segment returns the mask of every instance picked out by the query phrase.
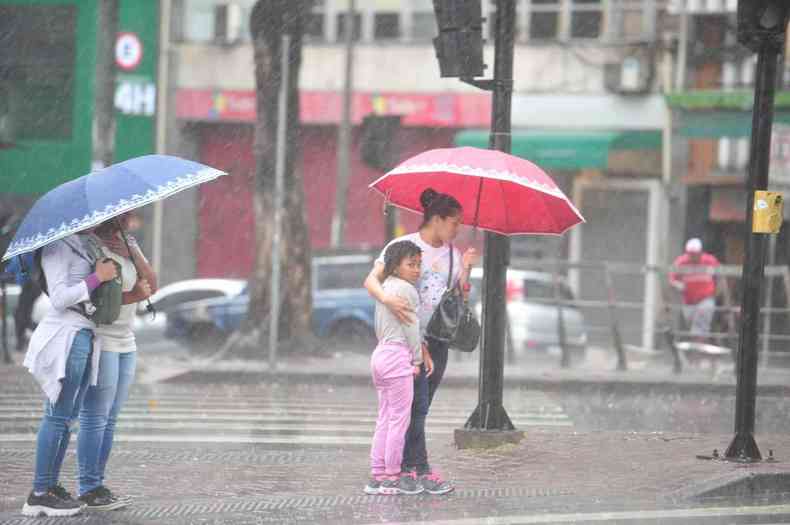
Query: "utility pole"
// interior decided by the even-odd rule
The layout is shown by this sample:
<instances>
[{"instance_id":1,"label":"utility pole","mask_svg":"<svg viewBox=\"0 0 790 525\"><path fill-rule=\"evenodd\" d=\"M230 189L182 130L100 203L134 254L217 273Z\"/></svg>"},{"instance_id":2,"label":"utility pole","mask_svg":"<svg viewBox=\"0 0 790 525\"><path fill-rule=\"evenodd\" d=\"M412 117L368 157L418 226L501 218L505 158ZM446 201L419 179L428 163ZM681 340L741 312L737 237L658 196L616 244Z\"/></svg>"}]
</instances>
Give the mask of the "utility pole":
<instances>
[{"instance_id":1,"label":"utility pole","mask_svg":"<svg viewBox=\"0 0 790 525\"><path fill-rule=\"evenodd\" d=\"M172 0L160 0L160 17L158 62L156 98L156 154L165 154L167 149L167 128L168 124L167 105L169 94L170 48L170 30L172 11ZM163 201L156 201L153 205L151 262L154 271L161 279L162 275L163 221Z\"/></svg>"},{"instance_id":2,"label":"utility pole","mask_svg":"<svg viewBox=\"0 0 790 525\"><path fill-rule=\"evenodd\" d=\"M486 231L485 238L483 323L480 362L478 405L465 424L466 430L488 430L509 431L515 429L503 405L505 335L507 330L506 287L506 272L510 257L510 242L508 237ZM513 79L514 36L516 15L515 0L497 0L494 77L491 85L493 89L492 120L489 148L508 153L511 149L511 106Z\"/></svg>"},{"instance_id":3,"label":"utility pole","mask_svg":"<svg viewBox=\"0 0 790 525\"><path fill-rule=\"evenodd\" d=\"M473 86L493 92L491 126L489 148L510 154L511 146L511 102L512 98L516 8L516 0L497 0L495 20L495 59L493 79L476 79L484 74L481 0L433 0L439 32L434 43L442 77L456 77ZM503 405L505 343L507 334L506 273L510 255L510 242L508 237L486 231L485 237L482 332L479 377L479 393L478 404L463 428L455 430L455 444L460 448L483 448L521 441L524 433L516 431Z\"/></svg>"},{"instance_id":4,"label":"utility pole","mask_svg":"<svg viewBox=\"0 0 790 525\"><path fill-rule=\"evenodd\" d=\"M98 9L97 28L96 64L94 74L95 97L94 108L92 170L99 169L112 164L114 155L115 127L114 108L115 80L115 43L118 30L118 0L100 0Z\"/></svg>"},{"instance_id":5,"label":"utility pole","mask_svg":"<svg viewBox=\"0 0 790 525\"><path fill-rule=\"evenodd\" d=\"M774 100L779 56L783 51L790 8L784 0L738 0L738 40L758 54L747 187L747 204L744 237L746 248L743 269L743 288L740 330L737 359L737 374L735 420L735 435L725 454L726 459L744 461L760 461L762 457L754 437L758 354L757 346L760 308L760 297L763 283L768 231L759 227L759 218L772 210L762 194L756 199L756 193L767 189L770 154L770 143L774 112ZM778 228L769 233L778 233Z\"/></svg>"},{"instance_id":6,"label":"utility pole","mask_svg":"<svg viewBox=\"0 0 790 525\"><path fill-rule=\"evenodd\" d=\"M291 35L285 34L282 37L282 77L279 96L277 128L276 133L276 154L275 177L274 212L275 223L272 244L272 256L271 295L269 335L269 371L275 371L277 364L277 356L279 332L280 303L281 259L281 247L284 194L284 174L285 170L287 114L289 82L289 54L291 39Z\"/></svg>"},{"instance_id":7,"label":"utility pole","mask_svg":"<svg viewBox=\"0 0 790 525\"><path fill-rule=\"evenodd\" d=\"M331 235L330 244L332 248L338 248L343 245L344 237L348 187L351 174L351 115L353 80L353 55L355 20L355 0L350 0L345 17L345 68L343 98L342 119L338 134L338 147L335 204L331 225Z\"/></svg>"}]
</instances>

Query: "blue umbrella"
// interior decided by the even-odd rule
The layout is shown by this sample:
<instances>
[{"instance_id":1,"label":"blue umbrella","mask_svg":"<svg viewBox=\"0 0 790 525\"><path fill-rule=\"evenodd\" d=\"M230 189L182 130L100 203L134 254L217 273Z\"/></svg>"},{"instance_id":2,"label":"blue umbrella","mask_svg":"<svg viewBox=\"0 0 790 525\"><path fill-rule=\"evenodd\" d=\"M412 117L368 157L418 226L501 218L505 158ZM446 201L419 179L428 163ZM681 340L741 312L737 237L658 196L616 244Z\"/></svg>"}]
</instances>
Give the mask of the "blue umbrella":
<instances>
[{"instance_id":1,"label":"blue umbrella","mask_svg":"<svg viewBox=\"0 0 790 525\"><path fill-rule=\"evenodd\" d=\"M49 191L36 202L23 220L3 257L3 261L19 255L29 254L46 245L75 233L92 228L112 218L226 174L222 171L193 161L166 155L146 155L115 164L63 184ZM20 266L17 257L8 269L15 273L24 272L24 263Z\"/></svg>"}]
</instances>

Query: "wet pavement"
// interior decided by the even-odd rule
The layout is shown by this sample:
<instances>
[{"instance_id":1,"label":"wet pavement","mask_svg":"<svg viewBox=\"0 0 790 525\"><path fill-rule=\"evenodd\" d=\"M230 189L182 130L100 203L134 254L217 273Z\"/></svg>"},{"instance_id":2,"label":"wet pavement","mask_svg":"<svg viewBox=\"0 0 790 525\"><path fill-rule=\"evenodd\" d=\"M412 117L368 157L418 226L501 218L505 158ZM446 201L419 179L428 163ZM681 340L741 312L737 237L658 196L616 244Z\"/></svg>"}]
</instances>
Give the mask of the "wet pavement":
<instances>
[{"instance_id":1,"label":"wet pavement","mask_svg":"<svg viewBox=\"0 0 790 525\"><path fill-rule=\"evenodd\" d=\"M462 425L477 402L477 390L451 380L440 389L429 419L428 433L432 464L459 487L452 495L404 497L366 496L360 491L367 477L368 450L375 417L375 391L367 384L307 381L306 365L298 377L284 372L263 382L235 384L230 373L219 383L193 384L179 374L150 371L159 362L141 354L142 370L119 424L107 484L113 491L134 498L133 506L121 511L69 519L68 523L396 523L499 524L572 522L613 523L777 523L790 521L790 501L784 495L746 507L727 500L688 500L695 486L750 474L785 472L790 464L790 441L784 396L759 398L758 442L764 454L773 449L780 462L748 465L698 460L696 455L727 447L732 419L726 408L733 400L728 392L673 393L668 389L618 392L607 387L542 388L508 387L504 403L517 427L527 433L522 444L484 452L454 449L451 432ZM55 521L23 519L18 513L30 485L35 431L41 412L40 393L25 371L17 367L0 367L0 523L22 524ZM62 483L74 491L75 461L73 445L66 459Z\"/></svg>"}]
</instances>

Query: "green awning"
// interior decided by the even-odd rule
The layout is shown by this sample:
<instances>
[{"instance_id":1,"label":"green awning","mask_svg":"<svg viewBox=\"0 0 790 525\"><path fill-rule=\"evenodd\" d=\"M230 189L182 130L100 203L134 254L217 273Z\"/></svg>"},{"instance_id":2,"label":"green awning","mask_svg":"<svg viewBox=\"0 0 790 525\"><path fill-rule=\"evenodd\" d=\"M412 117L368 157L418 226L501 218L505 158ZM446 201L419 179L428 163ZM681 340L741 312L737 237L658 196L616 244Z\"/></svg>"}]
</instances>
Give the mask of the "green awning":
<instances>
[{"instance_id":1,"label":"green awning","mask_svg":"<svg viewBox=\"0 0 790 525\"><path fill-rule=\"evenodd\" d=\"M715 90L691 90L672 93L665 95L666 102L672 109L695 110L738 110L751 111L753 106L754 94L753 90L737 90L733 91ZM776 91L774 98L775 109L790 108L790 91Z\"/></svg>"},{"instance_id":2,"label":"green awning","mask_svg":"<svg viewBox=\"0 0 790 525\"><path fill-rule=\"evenodd\" d=\"M665 99L669 107L675 110L674 123L675 132L683 137L693 139L713 139L726 137L739 138L751 136L752 111L754 96L753 90L726 91L718 90L692 90L665 95ZM775 95L774 105L775 107L774 122L784 124L790 124L790 91L778 91Z\"/></svg>"},{"instance_id":3,"label":"green awning","mask_svg":"<svg viewBox=\"0 0 790 525\"><path fill-rule=\"evenodd\" d=\"M689 111L677 111L675 130L682 137L693 139L711 139L727 137L736 138L750 137L752 125L752 111L709 110ZM774 115L774 123L783 124L790 124L790 112L781 112L777 111Z\"/></svg>"},{"instance_id":4,"label":"green awning","mask_svg":"<svg viewBox=\"0 0 790 525\"><path fill-rule=\"evenodd\" d=\"M511 135L511 154L527 159L545 169L572 171L583 169L606 169L608 165L608 156L611 150L621 150L659 149L661 145L661 131L536 131L514 130ZM468 146L487 148L489 143L489 130L465 130L455 134L455 144L459 146Z\"/></svg>"}]
</instances>

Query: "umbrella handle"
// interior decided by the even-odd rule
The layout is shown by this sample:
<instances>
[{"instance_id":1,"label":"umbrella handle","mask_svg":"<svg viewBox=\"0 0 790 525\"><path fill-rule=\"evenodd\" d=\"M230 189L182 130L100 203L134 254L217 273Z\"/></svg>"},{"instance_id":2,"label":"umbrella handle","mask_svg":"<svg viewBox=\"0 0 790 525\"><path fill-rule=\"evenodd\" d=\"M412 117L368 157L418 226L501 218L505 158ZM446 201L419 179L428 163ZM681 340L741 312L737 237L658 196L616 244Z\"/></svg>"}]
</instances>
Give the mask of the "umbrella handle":
<instances>
[{"instance_id":1,"label":"umbrella handle","mask_svg":"<svg viewBox=\"0 0 790 525\"><path fill-rule=\"evenodd\" d=\"M122 227L118 223L120 233L130 255L130 258L133 264L138 275L140 275L140 271L135 260L127 237ZM146 300L146 311L152 315L152 320L155 320L156 316L156 310L152 304L149 296Z\"/></svg>"}]
</instances>

